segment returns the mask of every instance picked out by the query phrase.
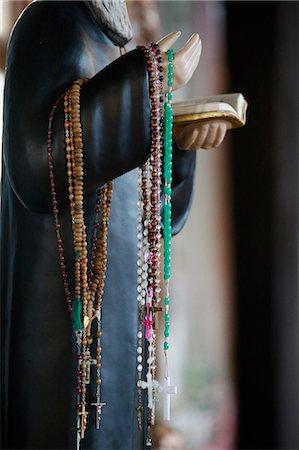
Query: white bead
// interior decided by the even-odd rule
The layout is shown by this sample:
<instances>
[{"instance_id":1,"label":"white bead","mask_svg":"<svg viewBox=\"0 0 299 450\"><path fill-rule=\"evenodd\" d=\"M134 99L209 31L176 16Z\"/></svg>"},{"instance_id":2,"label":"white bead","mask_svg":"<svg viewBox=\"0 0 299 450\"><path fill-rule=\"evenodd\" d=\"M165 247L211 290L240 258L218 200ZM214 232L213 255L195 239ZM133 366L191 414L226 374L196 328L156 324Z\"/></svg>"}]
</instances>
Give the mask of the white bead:
<instances>
[{"instance_id":1,"label":"white bead","mask_svg":"<svg viewBox=\"0 0 299 450\"><path fill-rule=\"evenodd\" d=\"M137 336L140 340L142 337L142 332L140 331L138 331Z\"/></svg>"},{"instance_id":2,"label":"white bead","mask_svg":"<svg viewBox=\"0 0 299 450\"><path fill-rule=\"evenodd\" d=\"M142 299L141 304L143 307L145 304L145 299Z\"/></svg>"},{"instance_id":3,"label":"white bead","mask_svg":"<svg viewBox=\"0 0 299 450\"><path fill-rule=\"evenodd\" d=\"M143 277L139 276L137 278L137 283L140 284L142 283L142 278Z\"/></svg>"},{"instance_id":4,"label":"white bead","mask_svg":"<svg viewBox=\"0 0 299 450\"><path fill-rule=\"evenodd\" d=\"M141 293L141 294L143 298L146 297L146 290L142 290ZM140 288L142 287L140 286L139 286ZM140 292L139 290L138 292Z\"/></svg>"},{"instance_id":5,"label":"white bead","mask_svg":"<svg viewBox=\"0 0 299 450\"><path fill-rule=\"evenodd\" d=\"M141 286L138 285L137 288L137 292L140 293L141 293L142 289Z\"/></svg>"},{"instance_id":6,"label":"white bead","mask_svg":"<svg viewBox=\"0 0 299 450\"><path fill-rule=\"evenodd\" d=\"M147 281L143 281L141 284L142 289L143 288L146 288L147 286Z\"/></svg>"},{"instance_id":7,"label":"white bead","mask_svg":"<svg viewBox=\"0 0 299 450\"><path fill-rule=\"evenodd\" d=\"M142 273L142 268L138 268L137 273L139 275L143 274Z\"/></svg>"},{"instance_id":8,"label":"white bead","mask_svg":"<svg viewBox=\"0 0 299 450\"><path fill-rule=\"evenodd\" d=\"M137 360L138 362L142 362L142 358L143 359L141 355L138 355Z\"/></svg>"},{"instance_id":9,"label":"white bead","mask_svg":"<svg viewBox=\"0 0 299 450\"><path fill-rule=\"evenodd\" d=\"M140 373L141 371L142 373L143 367L140 363L137 368L137 369Z\"/></svg>"},{"instance_id":10,"label":"white bead","mask_svg":"<svg viewBox=\"0 0 299 450\"><path fill-rule=\"evenodd\" d=\"M142 353L142 347L138 346L140 347L137 347L137 353L140 354Z\"/></svg>"},{"instance_id":11,"label":"white bead","mask_svg":"<svg viewBox=\"0 0 299 450\"><path fill-rule=\"evenodd\" d=\"M137 299L138 302L141 302L142 301L142 297L141 294L138 294Z\"/></svg>"},{"instance_id":12,"label":"white bead","mask_svg":"<svg viewBox=\"0 0 299 450\"><path fill-rule=\"evenodd\" d=\"M142 234L140 231L137 235L137 239L141 240L142 238Z\"/></svg>"}]
</instances>

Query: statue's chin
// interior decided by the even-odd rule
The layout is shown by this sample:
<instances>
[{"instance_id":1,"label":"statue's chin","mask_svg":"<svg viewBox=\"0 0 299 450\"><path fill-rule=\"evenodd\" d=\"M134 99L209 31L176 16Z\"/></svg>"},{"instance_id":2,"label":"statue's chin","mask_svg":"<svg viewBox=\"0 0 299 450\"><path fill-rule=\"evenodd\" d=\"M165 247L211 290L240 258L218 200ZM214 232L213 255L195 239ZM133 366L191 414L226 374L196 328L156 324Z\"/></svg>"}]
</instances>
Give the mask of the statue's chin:
<instances>
[{"instance_id":1,"label":"statue's chin","mask_svg":"<svg viewBox=\"0 0 299 450\"><path fill-rule=\"evenodd\" d=\"M132 28L126 5L124 0L88 0L86 3L101 28L110 39L112 40L115 45L124 46L132 37Z\"/></svg>"}]
</instances>

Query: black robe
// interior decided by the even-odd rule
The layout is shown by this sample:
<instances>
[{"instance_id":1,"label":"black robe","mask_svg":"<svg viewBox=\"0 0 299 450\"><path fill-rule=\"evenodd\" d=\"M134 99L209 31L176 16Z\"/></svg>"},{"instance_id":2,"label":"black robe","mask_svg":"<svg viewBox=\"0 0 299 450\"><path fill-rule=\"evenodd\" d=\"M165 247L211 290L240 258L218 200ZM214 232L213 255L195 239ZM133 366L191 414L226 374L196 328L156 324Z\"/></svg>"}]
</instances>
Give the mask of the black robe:
<instances>
[{"instance_id":1,"label":"black robe","mask_svg":"<svg viewBox=\"0 0 299 450\"><path fill-rule=\"evenodd\" d=\"M101 430L95 430L94 410L90 414L87 435L82 448L109 450L143 448L142 436L135 433L135 408L137 321L136 282L137 168L148 158L150 137L150 113L147 71L143 52L135 50L117 59L119 51L103 32L83 1L56 2L43 1L30 4L15 26L9 45L5 86L1 229L2 377L2 448L43 449L75 449L75 349L73 332L65 301L52 213L46 147L48 116L55 99L80 76L91 77L82 90L82 113L85 177L85 213L90 232L94 214L96 188L108 180L115 179L108 242L108 269L102 313L103 344L102 363L102 400L108 404L103 410ZM54 122L54 167L67 268L74 267L63 138L63 114L60 106ZM196 153L175 149L174 159L173 232L177 233L185 222L191 202ZM73 289L73 276L69 270L70 283Z\"/></svg>"}]
</instances>

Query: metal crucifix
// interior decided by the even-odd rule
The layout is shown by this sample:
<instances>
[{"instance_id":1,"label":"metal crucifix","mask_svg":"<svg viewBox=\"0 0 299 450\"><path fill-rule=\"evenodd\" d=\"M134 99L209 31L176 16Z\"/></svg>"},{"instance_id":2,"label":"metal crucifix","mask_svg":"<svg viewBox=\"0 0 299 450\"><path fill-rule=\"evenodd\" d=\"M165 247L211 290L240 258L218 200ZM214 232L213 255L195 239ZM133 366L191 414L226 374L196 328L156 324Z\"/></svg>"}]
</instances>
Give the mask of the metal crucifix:
<instances>
[{"instance_id":1,"label":"metal crucifix","mask_svg":"<svg viewBox=\"0 0 299 450\"><path fill-rule=\"evenodd\" d=\"M102 412L102 408L107 405L105 404L107 403L100 402L99 398L98 400L97 398L97 402L91 404L91 405L96 407L96 428L99 429L100 427L101 416Z\"/></svg>"}]
</instances>

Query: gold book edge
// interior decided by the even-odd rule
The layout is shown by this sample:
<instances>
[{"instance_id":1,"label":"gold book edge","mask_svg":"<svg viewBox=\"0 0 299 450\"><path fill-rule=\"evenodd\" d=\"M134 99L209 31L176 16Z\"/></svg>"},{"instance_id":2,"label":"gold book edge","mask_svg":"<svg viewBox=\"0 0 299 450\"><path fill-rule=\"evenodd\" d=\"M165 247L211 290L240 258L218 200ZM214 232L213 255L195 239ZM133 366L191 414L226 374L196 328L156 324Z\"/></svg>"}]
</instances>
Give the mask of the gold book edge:
<instances>
[{"instance_id":1,"label":"gold book edge","mask_svg":"<svg viewBox=\"0 0 299 450\"><path fill-rule=\"evenodd\" d=\"M192 123L198 121L206 120L219 119L219 118L228 120L231 124L231 128L239 128L245 125L246 121L241 119L238 115L234 114L230 111L214 111L210 112L204 112L191 114L177 115L173 117L174 126L184 126Z\"/></svg>"}]
</instances>

